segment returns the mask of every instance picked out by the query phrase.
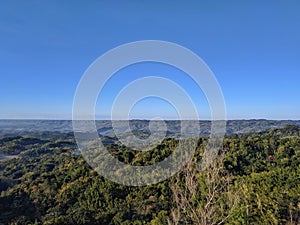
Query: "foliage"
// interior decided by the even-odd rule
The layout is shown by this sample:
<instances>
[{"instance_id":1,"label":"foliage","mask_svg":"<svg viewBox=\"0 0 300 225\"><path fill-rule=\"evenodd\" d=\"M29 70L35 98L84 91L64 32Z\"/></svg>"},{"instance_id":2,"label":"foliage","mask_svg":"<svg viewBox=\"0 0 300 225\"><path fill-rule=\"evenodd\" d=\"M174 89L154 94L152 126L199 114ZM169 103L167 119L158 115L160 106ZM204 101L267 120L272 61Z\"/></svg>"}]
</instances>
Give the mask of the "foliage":
<instances>
[{"instance_id":1,"label":"foliage","mask_svg":"<svg viewBox=\"0 0 300 225\"><path fill-rule=\"evenodd\" d=\"M216 204L210 221L220 222L227 224L298 224L300 217L300 128L296 126L288 126L282 129L271 129L265 132L244 134L235 134L227 136L224 141L223 150L225 154L219 166L214 180L209 179L210 173L206 171L184 169L174 177L155 185L140 187L130 187L117 184L98 175L84 160L81 156L76 156L72 154L77 149L73 138L70 134L54 135L50 132L39 137L35 136L19 136L0 139L0 154L18 154L18 158L0 161L0 224L153 224L169 224L178 209L180 218L178 224L190 223L203 224L200 220L209 214L203 210L203 204L207 204L207 199L211 185L215 183L221 186L210 204ZM154 163L169 155L177 145L179 141L169 138L153 149L145 152L137 152L132 149L113 143L108 144L111 154L125 163L136 165L145 165ZM196 184L197 190L195 195L186 196L186 203L190 207L184 212L180 211L180 198L176 200L175 189L179 194L189 189L187 171L193 172L191 181ZM207 143L207 139L203 137L199 141L194 160L201 160L201 156ZM233 198L234 205L227 203L230 196L238 196L238 200ZM223 212L227 220L217 220ZM196 214L200 219L198 223L193 219ZM193 209L199 213L193 214Z\"/></svg>"}]
</instances>

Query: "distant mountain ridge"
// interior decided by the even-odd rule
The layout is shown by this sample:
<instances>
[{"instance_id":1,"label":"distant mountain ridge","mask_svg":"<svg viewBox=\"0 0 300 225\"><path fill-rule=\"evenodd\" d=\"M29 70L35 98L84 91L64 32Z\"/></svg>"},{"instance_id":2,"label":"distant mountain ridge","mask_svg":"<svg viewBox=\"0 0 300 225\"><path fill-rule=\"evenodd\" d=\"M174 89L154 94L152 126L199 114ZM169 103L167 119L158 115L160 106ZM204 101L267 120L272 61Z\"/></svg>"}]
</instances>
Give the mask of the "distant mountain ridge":
<instances>
[{"instance_id":1,"label":"distant mountain ridge","mask_svg":"<svg viewBox=\"0 0 300 225\"><path fill-rule=\"evenodd\" d=\"M73 132L72 121L70 120L0 120L0 136L21 135L31 132L51 132L66 133ZM272 128L282 128L288 125L293 125L300 126L300 120L254 120L227 120L226 134L260 132ZM125 134L132 131L138 132L142 132L145 134L149 133L149 120L129 120L130 130L127 126L129 121L123 120L119 121L113 121L118 125L120 129ZM100 135L105 136L109 136L111 137L115 135L111 120L96 120L96 126ZM166 120L167 134L179 134L181 128L179 120ZM200 125L201 134L210 134L211 121L200 121L190 121L191 125L190 129L192 136L193 127L199 123Z\"/></svg>"}]
</instances>

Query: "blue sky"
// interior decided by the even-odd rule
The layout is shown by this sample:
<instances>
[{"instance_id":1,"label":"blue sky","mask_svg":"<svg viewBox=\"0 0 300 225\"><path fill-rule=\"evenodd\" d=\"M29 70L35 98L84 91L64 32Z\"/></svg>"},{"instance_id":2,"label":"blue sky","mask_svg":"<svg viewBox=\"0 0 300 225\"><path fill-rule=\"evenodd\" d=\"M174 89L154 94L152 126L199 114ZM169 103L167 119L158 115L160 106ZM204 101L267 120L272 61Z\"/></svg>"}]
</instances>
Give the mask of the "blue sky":
<instances>
[{"instance_id":1,"label":"blue sky","mask_svg":"<svg viewBox=\"0 0 300 225\"><path fill-rule=\"evenodd\" d=\"M79 80L90 64L98 57L114 47L129 42L141 40L163 40L177 43L188 48L200 56L213 71L222 89L226 103L228 119L247 119L251 118L280 119L300 119L300 5L300 1L154 1L13 1L6 0L0 3L0 118L41 118L58 119L71 118L73 98ZM126 68L114 76L99 97L96 112L100 119L108 116L113 97L126 83L146 75L162 75L180 83L186 90L197 106L201 119L209 119L209 108L202 93L181 72L169 67L147 64ZM149 117L159 114L171 118L175 115L174 110L169 104L158 99L145 99L132 110L132 117Z\"/></svg>"}]
</instances>

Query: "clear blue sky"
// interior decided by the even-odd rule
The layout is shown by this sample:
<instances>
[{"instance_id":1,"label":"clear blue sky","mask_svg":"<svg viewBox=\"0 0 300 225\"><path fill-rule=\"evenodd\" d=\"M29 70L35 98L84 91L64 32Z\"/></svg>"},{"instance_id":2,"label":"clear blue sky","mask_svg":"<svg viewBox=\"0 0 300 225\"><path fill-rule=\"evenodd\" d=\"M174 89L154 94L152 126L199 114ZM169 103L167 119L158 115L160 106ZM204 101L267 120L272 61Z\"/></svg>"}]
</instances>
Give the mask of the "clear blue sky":
<instances>
[{"instance_id":1,"label":"clear blue sky","mask_svg":"<svg viewBox=\"0 0 300 225\"><path fill-rule=\"evenodd\" d=\"M189 48L200 56L213 71L223 90L229 119L255 118L278 119L300 119L300 1L146 1L60 1L56 0L42 1L22 1L9 0L0 2L0 118L71 118L73 97L78 83L85 70L96 58L112 48L124 43L141 40L156 39L174 42ZM206 111L207 105L201 94L188 79L182 78L177 70L159 65L147 64L124 69L111 80L102 97L103 104L99 100L97 115L105 117L109 111L109 106L114 94L127 82L145 75L160 75L171 76L185 88L197 105L204 120L208 115ZM164 111L166 117L174 117L174 108L158 99L146 99L133 109L133 116L150 116ZM124 78L126 74L134 74L129 78Z\"/></svg>"}]
</instances>

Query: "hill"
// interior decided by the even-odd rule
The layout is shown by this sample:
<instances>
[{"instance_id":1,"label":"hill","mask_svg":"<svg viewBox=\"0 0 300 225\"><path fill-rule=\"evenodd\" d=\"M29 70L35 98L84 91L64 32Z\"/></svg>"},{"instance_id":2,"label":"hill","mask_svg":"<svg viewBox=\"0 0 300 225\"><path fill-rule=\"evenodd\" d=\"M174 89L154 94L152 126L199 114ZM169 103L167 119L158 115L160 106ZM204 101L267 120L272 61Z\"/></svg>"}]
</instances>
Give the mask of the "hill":
<instances>
[{"instance_id":1,"label":"hill","mask_svg":"<svg viewBox=\"0 0 300 225\"><path fill-rule=\"evenodd\" d=\"M193 212L201 212L207 223L213 218L218 222L222 221L223 216L229 215L223 224L289 224L300 224L300 182L299 178L300 146L299 126L288 125L281 129L275 128L256 133L228 135L224 140L223 148L225 154L218 167L211 167L204 171L196 171L192 180L187 180L191 171L188 166L173 177L163 182L154 185L142 187L129 187L114 183L97 174L84 160L80 155L76 156L72 154L76 149L74 139L63 135L59 137L55 131L53 137L49 131L47 140L28 136L19 136L0 139L0 154L7 154L12 149L18 157L0 162L0 224L155 224L166 224L174 219L174 212L180 213L180 224L197 224ZM172 152L178 141L173 139L166 139L163 143L148 151L138 152L115 143L111 143L107 145L112 155L125 163L135 165L148 165L161 160ZM194 157L196 161L200 160L208 140L203 136L199 141ZM196 187L193 195L183 195L180 199L186 198L186 202L178 202L178 197L175 193L183 194L180 189L193 191L192 187ZM217 190L208 205L209 190ZM184 203L185 209L177 208ZM207 205L209 211L204 210ZM210 218L208 212L212 213Z\"/></svg>"},{"instance_id":2,"label":"hill","mask_svg":"<svg viewBox=\"0 0 300 225\"><path fill-rule=\"evenodd\" d=\"M44 133L51 132L64 133L73 132L72 121L70 120L0 120L0 137L23 135L35 133ZM300 126L300 120L229 120L227 123L227 127L226 134L245 133L258 132L266 130L270 128L282 128L286 125L296 125ZM114 137L114 132L111 121L107 120L99 120L95 123L100 135ZM131 131L149 131L149 120L130 120L129 122ZM167 120L166 122L168 134L172 135L180 133L180 121L172 120ZM191 128L197 125L199 123L201 134L210 134L211 121L190 121ZM115 121L115 124L125 133L130 131L127 127L128 121ZM191 136L195 134L191 130ZM156 129L160 129L158 125Z\"/></svg>"}]
</instances>

